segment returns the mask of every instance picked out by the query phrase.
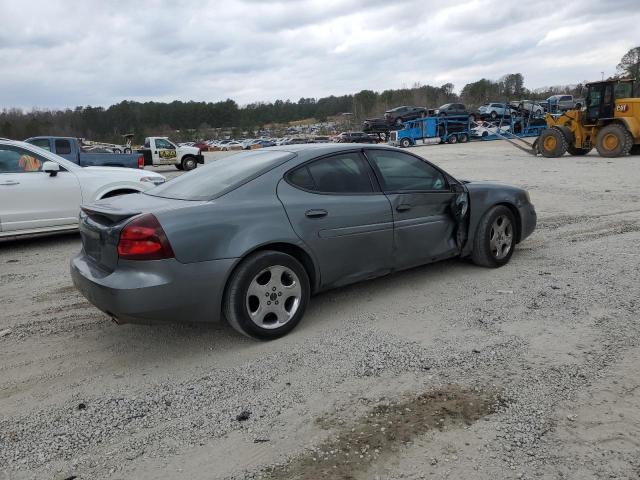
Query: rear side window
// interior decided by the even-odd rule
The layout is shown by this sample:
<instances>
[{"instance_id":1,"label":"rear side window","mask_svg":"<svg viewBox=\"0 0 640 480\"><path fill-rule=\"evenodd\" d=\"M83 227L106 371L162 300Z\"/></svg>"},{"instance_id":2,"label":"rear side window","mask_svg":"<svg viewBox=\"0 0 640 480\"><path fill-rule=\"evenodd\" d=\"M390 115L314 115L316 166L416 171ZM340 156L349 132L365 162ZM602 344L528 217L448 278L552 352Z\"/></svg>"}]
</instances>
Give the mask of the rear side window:
<instances>
[{"instance_id":1,"label":"rear side window","mask_svg":"<svg viewBox=\"0 0 640 480\"><path fill-rule=\"evenodd\" d=\"M55 142L55 149L56 153L62 155L66 155L71 153L71 145L69 140L61 139L56 139Z\"/></svg>"},{"instance_id":2,"label":"rear side window","mask_svg":"<svg viewBox=\"0 0 640 480\"><path fill-rule=\"evenodd\" d=\"M289 174L289 181L296 186L300 187L307 190L315 190L316 188L315 184L307 166L302 166L304 167L298 168Z\"/></svg>"},{"instance_id":3,"label":"rear side window","mask_svg":"<svg viewBox=\"0 0 640 480\"><path fill-rule=\"evenodd\" d=\"M372 186L369 167L361 156L356 151L324 158L298 168L289 174L288 178L291 183L306 190L322 193L352 194L363 193L370 193L374 191Z\"/></svg>"}]
</instances>

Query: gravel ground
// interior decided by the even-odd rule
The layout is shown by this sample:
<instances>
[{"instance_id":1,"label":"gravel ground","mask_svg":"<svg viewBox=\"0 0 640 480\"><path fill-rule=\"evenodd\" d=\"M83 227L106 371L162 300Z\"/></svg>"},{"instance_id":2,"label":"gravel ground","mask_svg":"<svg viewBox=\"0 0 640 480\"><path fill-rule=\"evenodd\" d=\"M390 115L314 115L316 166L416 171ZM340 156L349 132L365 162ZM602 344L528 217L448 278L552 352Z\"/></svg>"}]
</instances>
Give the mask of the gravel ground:
<instances>
[{"instance_id":1,"label":"gravel ground","mask_svg":"<svg viewBox=\"0 0 640 480\"><path fill-rule=\"evenodd\" d=\"M263 344L246 339L225 325L116 326L73 289L68 273L68 259L81 245L76 234L0 244L0 478L69 479L234 479L249 478L400 479L444 478L457 479L636 479L640 477L640 325L638 312L640 299L640 157L607 160L590 155L552 160L532 157L498 141L413 148L460 178L503 181L527 187L540 216L537 231L517 248L509 265L496 270L482 269L464 261L447 261L315 296L303 322L286 338ZM178 171L157 169L173 177Z\"/></svg>"}]
</instances>

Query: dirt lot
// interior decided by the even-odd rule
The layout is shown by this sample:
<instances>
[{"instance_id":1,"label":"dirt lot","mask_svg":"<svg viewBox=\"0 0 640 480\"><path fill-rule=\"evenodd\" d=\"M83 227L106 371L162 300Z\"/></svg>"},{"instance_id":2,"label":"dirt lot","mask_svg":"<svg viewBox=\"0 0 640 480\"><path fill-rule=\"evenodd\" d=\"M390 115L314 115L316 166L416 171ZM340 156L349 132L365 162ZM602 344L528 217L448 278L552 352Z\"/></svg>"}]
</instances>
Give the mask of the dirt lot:
<instances>
[{"instance_id":1,"label":"dirt lot","mask_svg":"<svg viewBox=\"0 0 640 480\"><path fill-rule=\"evenodd\" d=\"M503 181L527 187L540 215L535 234L519 245L509 265L497 270L482 269L464 261L448 261L315 296L303 322L288 338L262 344L239 336L227 326L117 326L83 299L71 286L67 260L80 246L78 235L0 244L0 478L171 479L229 478L308 479L442 478L459 479L636 479L640 477L640 188L640 157L606 160L592 155L551 160L531 157L502 142L414 148L460 178Z\"/></svg>"}]
</instances>

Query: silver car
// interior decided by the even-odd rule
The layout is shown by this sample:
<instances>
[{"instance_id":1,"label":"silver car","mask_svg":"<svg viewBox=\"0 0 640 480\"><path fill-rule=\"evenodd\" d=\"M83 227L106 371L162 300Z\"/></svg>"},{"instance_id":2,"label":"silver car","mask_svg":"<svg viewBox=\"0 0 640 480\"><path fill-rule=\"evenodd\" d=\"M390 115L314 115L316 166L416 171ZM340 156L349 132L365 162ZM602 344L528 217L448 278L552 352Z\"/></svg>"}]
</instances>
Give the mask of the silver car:
<instances>
[{"instance_id":1,"label":"silver car","mask_svg":"<svg viewBox=\"0 0 640 480\"><path fill-rule=\"evenodd\" d=\"M224 319L243 334L260 339L274 339L291 331L301 319L313 293L452 257L468 257L481 266L498 267L508 263L516 244L531 234L536 224L536 212L525 190L507 185L460 181L418 156L392 147L355 144L311 144L285 146L242 153L206 165L144 193L103 200L84 206L79 219L83 248L71 261L72 281L88 300L119 322L212 322Z\"/></svg>"}]
</instances>

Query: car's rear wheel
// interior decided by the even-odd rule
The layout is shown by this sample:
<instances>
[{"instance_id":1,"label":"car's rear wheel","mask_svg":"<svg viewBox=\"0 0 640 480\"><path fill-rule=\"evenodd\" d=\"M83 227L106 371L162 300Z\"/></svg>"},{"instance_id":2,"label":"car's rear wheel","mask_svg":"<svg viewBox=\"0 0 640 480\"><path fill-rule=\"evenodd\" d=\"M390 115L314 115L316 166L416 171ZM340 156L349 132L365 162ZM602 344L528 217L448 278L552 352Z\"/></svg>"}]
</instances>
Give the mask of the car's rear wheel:
<instances>
[{"instance_id":1,"label":"car's rear wheel","mask_svg":"<svg viewBox=\"0 0 640 480\"><path fill-rule=\"evenodd\" d=\"M598 134L596 140L596 148L599 154L604 157L611 158L625 156L628 154L633 145L633 138L627 129L622 124L610 124L602 128Z\"/></svg>"},{"instance_id":2,"label":"car's rear wheel","mask_svg":"<svg viewBox=\"0 0 640 480\"><path fill-rule=\"evenodd\" d=\"M226 319L233 328L247 336L263 340L275 339L286 335L298 324L305 312L310 296L309 278L305 269L294 257L280 252L267 250L254 253L248 257L236 268L226 288L223 308Z\"/></svg>"},{"instance_id":3,"label":"car's rear wheel","mask_svg":"<svg viewBox=\"0 0 640 480\"><path fill-rule=\"evenodd\" d=\"M494 268L504 265L509 261L513 253L516 238L515 234L516 225L514 216L511 210L507 206L499 205L492 208L483 216L477 228L472 255L473 262L482 266Z\"/></svg>"}]
</instances>

